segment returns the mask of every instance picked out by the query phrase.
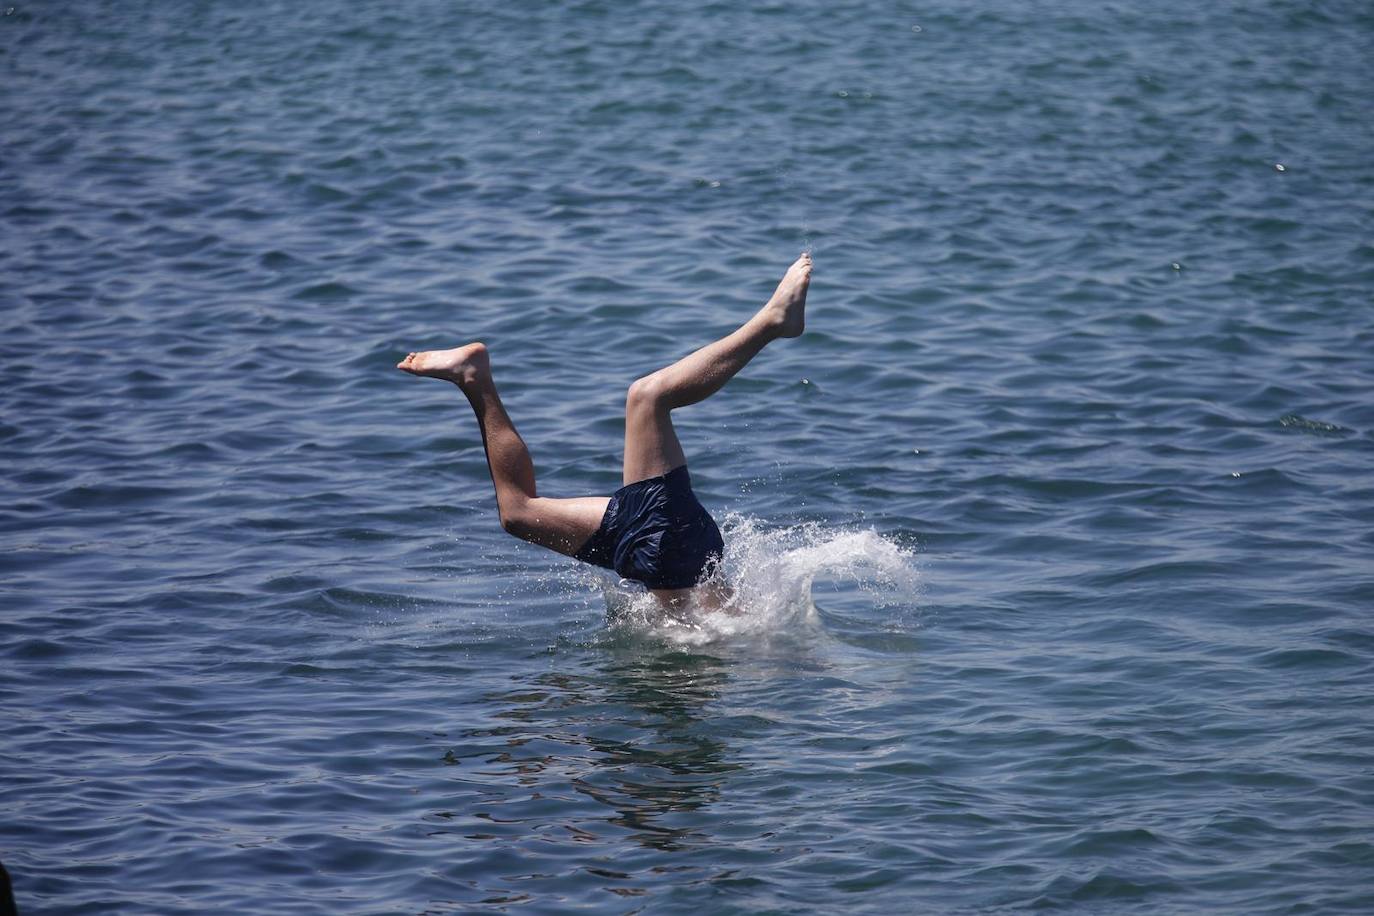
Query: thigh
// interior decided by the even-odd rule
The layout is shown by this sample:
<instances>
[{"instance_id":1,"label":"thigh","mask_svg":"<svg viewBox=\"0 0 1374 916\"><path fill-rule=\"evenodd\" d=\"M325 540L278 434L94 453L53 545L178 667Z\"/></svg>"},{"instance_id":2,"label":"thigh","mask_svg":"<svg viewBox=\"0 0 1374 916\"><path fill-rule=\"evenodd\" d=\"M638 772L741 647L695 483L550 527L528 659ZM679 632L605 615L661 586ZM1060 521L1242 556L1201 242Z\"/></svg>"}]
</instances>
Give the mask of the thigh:
<instances>
[{"instance_id":1,"label":"thigh","mask_svg":"<svg viewBox=\"0 0 1374 916\"><path fill-rule=\"evenodd\" d=\"M609 502L609 497L559 498L536 497L528 500L510 527L511 533L522 539L570 556L575 555L578 551L599 528Z\"/></svg>"},{"instance_id":2,"label":"thigh","mask_svg":"<svg viewBox=\"0 0 1374 916\"><path fill-rule=\"evenodd\" d=\"M627 407L623 473L623 483L627 484L664 474L686 463L685 455L675 432L669 411L656 405L631 405Z\"/></svg>"}]
</instances>

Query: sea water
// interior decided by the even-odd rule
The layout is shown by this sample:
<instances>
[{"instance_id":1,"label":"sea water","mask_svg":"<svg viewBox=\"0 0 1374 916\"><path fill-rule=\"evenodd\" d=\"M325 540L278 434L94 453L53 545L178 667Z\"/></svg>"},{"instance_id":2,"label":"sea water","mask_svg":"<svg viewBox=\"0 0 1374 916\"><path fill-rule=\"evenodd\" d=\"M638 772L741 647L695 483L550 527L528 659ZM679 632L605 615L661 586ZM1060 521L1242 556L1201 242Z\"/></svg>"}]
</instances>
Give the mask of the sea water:
<instances>
[{"instance_id":1,"label":"sea water","mask_svg":"<svg viewBox=\"0 0 1374 916\"><path fill-rule=\"evenodd\" d=\"M1370 7L1362 2L608 3L43 2L0 4L0 688L0 853L23 913L462 913L1367 912L1374 907L1373 627L1374 133ZM548 496L608 493L619 486L624 393L631 380L736 327L803 248L816 256L806 336L771 346L717 397L675 414L699 496L723 524L732 601L720 613L663 615L633 586L502 534L473 417L456 389L393 370L406 351L483 339Z\"/></svg>"}]
</instances>

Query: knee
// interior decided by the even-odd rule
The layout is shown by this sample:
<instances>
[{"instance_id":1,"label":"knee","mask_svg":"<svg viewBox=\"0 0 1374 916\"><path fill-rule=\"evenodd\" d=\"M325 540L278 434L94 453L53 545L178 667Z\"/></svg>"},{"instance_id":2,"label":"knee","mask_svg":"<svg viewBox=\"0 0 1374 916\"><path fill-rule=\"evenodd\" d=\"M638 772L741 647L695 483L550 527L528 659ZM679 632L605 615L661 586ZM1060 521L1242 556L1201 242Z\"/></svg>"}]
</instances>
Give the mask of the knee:
<instances>
[{"instance_id":1,"label":"knee","mask_svg":"<svg viewBox=\"0 0 1374 916\"><path fill-rule=\"evenodd\" d=\"M635 380L629 387L626 400L627 412L638 410L656 410L663 400L663 387L658 372Z\"/></svg>"},{"instance_id":2,"label":"knee","mask_svg":"<svg viewBox=\"0 0 1374 916\"><path fill-rule=\"evenodd\" d=\"M500 523L504 531L522 540L528 539L533 520L526 502L502 501L499 507Z\"/></svg>"}]
</instances>

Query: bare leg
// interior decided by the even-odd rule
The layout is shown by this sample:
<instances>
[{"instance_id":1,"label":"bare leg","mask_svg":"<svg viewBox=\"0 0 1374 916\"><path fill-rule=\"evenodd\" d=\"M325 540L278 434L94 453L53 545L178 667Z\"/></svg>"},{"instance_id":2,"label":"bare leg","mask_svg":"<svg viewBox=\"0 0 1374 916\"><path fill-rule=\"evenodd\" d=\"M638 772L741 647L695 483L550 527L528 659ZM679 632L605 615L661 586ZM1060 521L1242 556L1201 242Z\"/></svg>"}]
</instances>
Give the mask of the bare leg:
<instances>
[{"instance_id":1,"label":"bare leg","mask_svg":"<svg viewBox=\"0 0 1374 916\"><path fill-rule=\"evenodd\" d=\"M628 392L626 410L626 433L623 479L626 484L663 474L687 462L671 422L670 412L676 408L696 403L715 393L770 342L781 337L797 337L804 331L804 308L812 267L810 256L804 253L793 263L768 302L753 317L733 333L698 350L669 366L634 382Z\"/></svg>"},{"instance_id":2,"label":"bare leg","mask_svg":"<svg viewBox=\"0 0 1374 916\"><path fill-rule=\"evenodd\" d=\"M396 367L412 374L442 379L455 383L469 400L478 420L495 489L503 528L514 536L571 556L597 531L610 498L606 497L554 499L537 496L533 463L528 451L501 402L492 377L487 350L481 342L452 349L408 354Z\"/></svg>"}]
</instances>

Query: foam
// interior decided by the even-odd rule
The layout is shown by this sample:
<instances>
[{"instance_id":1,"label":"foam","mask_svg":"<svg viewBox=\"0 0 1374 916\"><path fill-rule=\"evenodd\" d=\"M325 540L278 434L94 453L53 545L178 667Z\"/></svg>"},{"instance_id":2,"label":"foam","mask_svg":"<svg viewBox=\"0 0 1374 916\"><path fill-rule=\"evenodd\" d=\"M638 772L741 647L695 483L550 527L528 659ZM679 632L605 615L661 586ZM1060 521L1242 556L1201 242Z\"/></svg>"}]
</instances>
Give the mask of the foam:
<instances>
[{"instance_id":1,"label":"foam","mask_svg":"<svg viewBox=\"0 0 1374 916\"><path fill-rule=\"evenodd\" d=\"M726 553L721 576L733 593L721 609L691 608L667 613L653 596L636 584L607 577L601 579L611 630L652 636L683 645L701 645L724 640L797 634L820 627L820 617L811 592L817 578L856 586L875 610L913 602L917 584L914 553L871 529L835 530L814 523L780 528L770 527L751 517L729 513L722 524Z\"/></svg>"}]
</instances>

